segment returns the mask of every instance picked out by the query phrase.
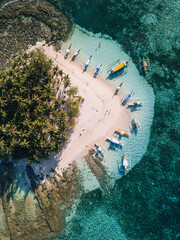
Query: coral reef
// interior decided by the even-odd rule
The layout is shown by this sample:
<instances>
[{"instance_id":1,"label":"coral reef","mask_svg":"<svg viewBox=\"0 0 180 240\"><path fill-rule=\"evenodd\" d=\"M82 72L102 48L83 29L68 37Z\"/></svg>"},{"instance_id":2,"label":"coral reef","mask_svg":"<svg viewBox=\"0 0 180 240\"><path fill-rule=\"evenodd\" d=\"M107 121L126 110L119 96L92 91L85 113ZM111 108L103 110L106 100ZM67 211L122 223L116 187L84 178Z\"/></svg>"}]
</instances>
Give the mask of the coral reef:
<instances>
[{"instance_id":1,"label":"coral reef","mask_svg":"<svg viewBox=\"0 0 180 240\"><path fill-rule=\"evenodd\" d=\"M55 9L55 7L46 1L41 1L33 0L31 1L18 1L10 4L4 7L0 12L0 63L1 61L0 69L3 69L10 65L11 60L20 52L27 49L29 45L35 45L37 41L45 40L46 43L53 44L59 46L60 42L66 38L71 28L71 23L69 19L63 14L59 11Z\"/></svg>"},{"instance_id":2,"label":"coral reef","mask_svg":"<svg viewBox=\"0 0 180 240\"><path fill-rule=\"evenodd\" d=\"M129 1L107 0L96 0L91 5L91 1L51 0L55 3L67 13L73 16L75 22L89 30L108 34L121 43L126 51L132 57L138 68L139 66L139 61L144 56L150 58L151 68L151 72L146 75L147 82L152 85L156 96L154 120L151 130L151 136L148 149L140 163L134 167L127 177L122 180L117 182L114 194L112 194L112 203L114 214L126 234L132 239L178 239L178 206L179 202L178 181L178 174L180 167L178 160L180 151L178 134L180 126L178 121L180 80L179 63L180 52L179 48L180 42L180 28L179 15L180 5L178 1L174 0L170 1L156 0L147 1L137 0Z\"/></svg>"}]
</instances>

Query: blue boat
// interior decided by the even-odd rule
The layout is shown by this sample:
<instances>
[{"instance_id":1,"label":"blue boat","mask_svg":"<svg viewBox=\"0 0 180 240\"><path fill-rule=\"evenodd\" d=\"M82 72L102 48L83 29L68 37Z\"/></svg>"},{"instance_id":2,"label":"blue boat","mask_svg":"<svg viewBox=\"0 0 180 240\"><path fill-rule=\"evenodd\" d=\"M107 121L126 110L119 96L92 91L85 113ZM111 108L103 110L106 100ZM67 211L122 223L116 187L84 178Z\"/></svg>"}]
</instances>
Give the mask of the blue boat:
<instances>
[{"instance_id":1,"label":"blue boat","mask_svg":"<svg viewBox=\"0 0 180 240\"><path fill-rule=\"evenodd\" d=\"M132 126L132 130L136 132L138 131L138 125L135 121L134 118L131 122Z\"/></svg>"},{"instance_id":2,"label":"blue boat","mask_svg":"<svg viewBox=\"0 0 180 240\"><path fill-rule=\"evenodd\" d=\"M126 96L122 101L121 104L124 106L130 98L132 95L133 91L131 91L131 93Z\"/></svg>"},{"instance_id":3,"label":"blue boat","mask_svg":"<svg viewBox=\"0 0 180 240\"><path fill-rule=\"evenodd\" d=\"M96 69L96 72L95 72L93 77L95 78L100 70L100 69L102 65L103 64L99 65Z\"/></svg>"},{"instance_id":4,"label":"blue boat","mask_svg":"<svg viewBox=\"0 0 180 240\"><path fill-rule=\"evenodd\" d=\"M86 71L89 64L92 58L92 55L91 55L85 64L83 71L84 73Z\"/></svg>"}]
</instances>

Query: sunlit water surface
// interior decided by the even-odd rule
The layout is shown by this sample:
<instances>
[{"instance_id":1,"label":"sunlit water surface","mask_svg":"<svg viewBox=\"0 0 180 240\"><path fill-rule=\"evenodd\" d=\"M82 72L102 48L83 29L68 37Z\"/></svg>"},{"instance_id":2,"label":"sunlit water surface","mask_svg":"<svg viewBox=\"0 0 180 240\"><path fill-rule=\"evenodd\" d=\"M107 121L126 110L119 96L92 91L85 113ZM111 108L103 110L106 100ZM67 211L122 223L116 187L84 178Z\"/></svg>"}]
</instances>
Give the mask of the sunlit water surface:
<instances>
[{"instance_id":1,"label":"sunlit water surface","mask_svg":"<svg viewBox=\"0 0 180 240\"><path fill-rule=\"evenodd\" d=\"M109 144L106 142L101 146L105 154L102 164L106 167L108 175L111 176L111 185L113 186L116 179L121 177L118 170L118 164L124 152L128 161L128 170L130 170L134 165L140 161L147 148L150 135L150 128L152 124L154 109L154 96L153 89L148 84L145 78L140 75L132 59L123 51L123 47L107 35L98 34L94 34L83 29L76 25L72 34L68 41L62 45L61 52L66 53L66 49L72 44L68 58L70 58L77 49L82 49L76 60L82 68L91 54L93 57L87 71L94 73L96 68L100 64L102 64L102 69L99 76L101 78L114 89L122 82L124 82L119 94L123 98L133 90L134 94L130 102L134 100L139 100L143 102L143 106L137 111L131 112L131 109L126 109L130 119L135 118L140 127L137 135L131 134L130 138L122 138L121 141L124 145L123 149L119 149L113 150L109 149ZM112 215L107 205L112 204L107 201L96 205L97 196L92 197L92 203L89 197L80 205L78 211L72 215L72 222L68 220L69 224L66 230L67 235L67 239L80 239L99 240L103 239L123 240L128 239L123 232L116 220ZM93 190L98 189L100 186L96 177L89 167L85 160L82 158L77 161L78 167L80 170L85 193L89 193ZM122 62L129 60L130 63L127 69L127 73L110 80L108 79L107 70L109 69L109 65L117 59L121 60L111 67L114 67ZM122 129L128 132L131 132L129 125L129 129ZM56 238L57 240L62 238Z\"/></svg>"},{"instance_id":2,"label":"sunlit water surface","mask_svg":"<svg viewBox=\"0 0 180 240\"><path fill-rule=\"evenodd\" d=\"M87 70L93 74L96 68L100 64L102 64L102 68L98 76L101 78L114 89L122 82L124 82L119 94L122 99L133 90L134 95L132 97L129 101L129 103L135 100L142 101L144 105L136 110L138 111L131 111L126 104L125 108L131 121L134 118L138 123L140 127L137 134L132 133L130 138L121 138L121 141L124 145L123 149L109 150L109 144L105 142L102 147L104 151L105 155L103 163L107 168L108 173L115 179L120 177L118 170L117 163L121 158L123 153L125 154L128 161L129 170L141 159L146 150L148 144L150 133L150 128L152 124L154 108L154 95L153 90L147 82L145 78L140 75L132 59L123 51L123 47L107 35L98 34L94 34L83 29L76 25L74 29L73 33L66 43L62 47L61 51L65 53L66 48L71 44L69 59L77 49L82 49L76 60L80 65L82 69L89 56L92 55L92 60ZM119 64L126 61L130 61L125 74L116 77L112 79L107 79L108 76L107 71L110 67L110 64L119 59L121 59L111 66L112 68ZM87 180L88 171L84 164L81 163L84 161L79 161L80 168L82 167L85 176L84 181L85 188L89 189L89 184ZM130 133L131 131L131 125L128 129L122 129ZM91 177L89 182L93 182ZM121 129L121 126L118 127ZM116 138L116 136L112 137ZM113 136L106 136L109 137Z\"/></svg>"}]
</instances>

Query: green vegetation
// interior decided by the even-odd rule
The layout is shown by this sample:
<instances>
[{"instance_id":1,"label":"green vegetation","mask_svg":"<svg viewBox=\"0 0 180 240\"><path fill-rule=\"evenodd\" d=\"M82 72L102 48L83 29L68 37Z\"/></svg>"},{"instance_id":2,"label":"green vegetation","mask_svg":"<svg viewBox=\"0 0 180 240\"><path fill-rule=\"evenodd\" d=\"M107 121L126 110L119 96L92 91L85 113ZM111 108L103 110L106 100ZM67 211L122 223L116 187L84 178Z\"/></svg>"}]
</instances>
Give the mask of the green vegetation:
<instances>
[{"instance_id":1,"label":"green vegetation","mask_svg":"<svg viewBox=\"0 0 180 240\"><path fill-rule=\"evenodd\" d=\"M79 113L79 104L83 99L79 96L77 96L78 89L75 87L71 87L71 83L68 75L66 75L56 66L54 66L52 60L48 59L44 53L39 49L26 53L16 59L8 70L0 72L0 157L7 160L11 155L13 158L26 157L31 161L39 161L48 157L51 152L60 150L63 144L68 138L68 132L75 125L75 120Z\"/></svg>"}]
</instances>

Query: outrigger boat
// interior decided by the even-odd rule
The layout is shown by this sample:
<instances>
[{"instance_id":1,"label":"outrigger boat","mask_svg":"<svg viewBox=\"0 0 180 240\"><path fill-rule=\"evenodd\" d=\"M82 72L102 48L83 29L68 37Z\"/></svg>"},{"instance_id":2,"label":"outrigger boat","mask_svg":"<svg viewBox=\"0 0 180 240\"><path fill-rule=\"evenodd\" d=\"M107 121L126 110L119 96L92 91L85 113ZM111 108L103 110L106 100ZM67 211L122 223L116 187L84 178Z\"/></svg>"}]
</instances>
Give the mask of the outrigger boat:
<instances>
[{"instance_id":1,"label":"outrigger boat","mask_svg":"<svg viewBox=\"0 0 180 240\"><path fill-rule=\"evenodd\" d=\"M109 70L108 73L109 75L117 72L120 70L121 70L126 67L129 62L129 61L125 62L124 62L114 68Z\"/></svg>"},{"instance_id":2,"label":"outrigger boat","mask_svg":"<svg viewBox=\"0 0 180 240\"><path fill-rule=\"evenodd\" d=\"M118 141L119 140L108 138L106 138L106 140L115 145L122 147L124 145Z\"/></svg>"},{"instance_id":3,"label":"outrigger boat","mask_svg":"<svg viewBox=\"0 0 180 240\"><path fill-rule=\"evenodd\" d=\"M132 108L141 107L143 103L144 102L134 102L129 104L128 103L128 107Z\"/></svg>"},{"instance_id":4,"label":"outrigger boat","mask_svg":"<svg viewBox=\"0 0 180 240\"><path fill-rule=\"evenodd\" d=\"M72 45L71 43L68 48L66 50L66 55L64 57L66 60L69 54L70 50L70 49Z\"/></svg>"},{"instance_id":5,"label":"outrigger boat","mask_svg":"<svg viewBox=\"0 0 180 240\"><path fill-rule=\"evenodd\" d=\"M120 58L116 60L115 61L108 65L108 68L115 64L116 63L120 61Z\"/></svg>"},{"instance_id":6,"label":"outrigger boat","mask_svg":"<svg viewBox=\"0 0 180 240\"><path fill-rule=\"evenodd\" d=\"M145 57L143 57L143 58L140 62L140 68L141 72L144 72L142 73L147 74L148 71L150 71L150 66L149 59L145 59Z\"/></svg>"},{"instance_id":7,"label":"outrigger boat","mask_svg":"<svg viewBox=\"0 0 180 240\"><path fill-rule=\"evenodd\" d=\"M131 136L127 133L121 130L115 130L115 133L119 134L120 136L124 136L128 137Z\"/></svg>"},{"instance_id":8,"label":"outrigger boat","mask_svg":"<svg viewBox=\"0 0 180 240\"><path fill-rule=\"evenodd\" d=\"M92 58L92 54L86 62L83 70L84 73L86 71L89 64Z\"/></svg>"},{"instance_id":9,"label":"outrigger boat","mask_svg":"<svg viewBox=\"0 0 180 240\"><path fill-rule=\"evenodd\" d=\"M101 66L102 68L102 64L100 65L96 68L96 72L95 72L93 77L95 78L98 74L98 71L99 73Z\"/></svg>"},{"instance_id":10,"label":"outrigger boat","mask_svg":"<svg viewBox=\"0 0 180 240\"><path fill-rule=\"evenodd\" d=\"M126 96L122 101L121 104L124 106L130 98L132 96L133 92L132 90L131 93Z\"/></svg>"},{"instance_id":11,"label":"outrigger boat","mask_svg":"<svg viewBox=\"0 0 180 240\"><path fill-rule=\"evenodd\" d=\"M128 163L125 157L125 154L123 154L122 161L118 166L120 174L122 174L124 176L126 173L127 175L127 169Z\"/></svg>"},{"instance_id":12,"label":"outrigger boat","mask_svg":"<svg viewBox=\"0 0 180 240\"><path fill-rule=\"evenodd\" d=\"M116 89L114 93L114 95L117 95L123 83L122 81L120 84Z\"/></svg>"},{"instance_id":13,"label":"outrigger boat","mask_svg":"<svg viewBox=\"0 0 180 240\"><path fill-rule=\"evenodd\" d=\"M95 145L96 149L98 153L100 153L103 158L104 156L103 152L100 146L96 144Z\"/></svg>"},{"instance_id":14,"label":"outrigger boat","mask_svg":"<svg viewBox=\"0 0 180 240\"><path fill-rule=\"evenodd\" d=\"M71 59L71 61L74 61L76 57L79 53L81 49L80 49L76 51L73 55Z\"/></svg>"},{"instance_id":15,"label":"outrigger boat","mask_svg":"<svg viewBox=\"0 0 180 240\"><path fill-rule=\"evenodd\" d=\"M136 132L137 132L139 127L137 123L136 123L134 119L131 121L132 126L132 130Z\"/></svg>"}]
</instances>

